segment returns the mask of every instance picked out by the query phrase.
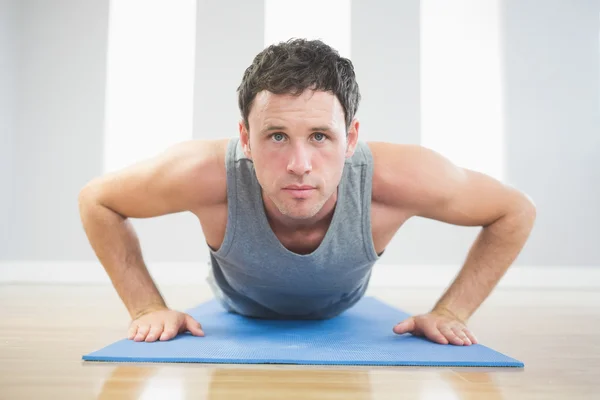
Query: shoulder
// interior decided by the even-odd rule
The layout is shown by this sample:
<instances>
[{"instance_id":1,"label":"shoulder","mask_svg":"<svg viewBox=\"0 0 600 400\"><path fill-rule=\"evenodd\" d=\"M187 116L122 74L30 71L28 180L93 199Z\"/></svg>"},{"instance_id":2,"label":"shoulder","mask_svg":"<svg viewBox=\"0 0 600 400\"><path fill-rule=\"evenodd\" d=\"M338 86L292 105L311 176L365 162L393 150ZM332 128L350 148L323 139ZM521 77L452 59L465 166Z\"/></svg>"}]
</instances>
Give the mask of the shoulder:
<instances>
[{"instance_id":1,"label":"shoulder","mask_svg":"<svg viewBox=\"0 0 600 400\"><path fill-rule=\"evenodd\" d=\"M226 203L226 179L225 154L228 140L191 140L172 145L155 156L140 161L119 170L107 173L93 179L82 188L79 195L80 204L98 203L124 216L135 218L147 218L179 212L196 210Z\"/></svg>"},{"instance_id":2,"label":"shoulder","mask_svg":"<svg viewBox=\"0 0 600 400\"><path fill-rule=\"evenodd\" d=\"M163 156L167 160L171 160L173 169L178 169L171 174L176 179L183 192L188 193L191 197L190 202L199 206L210 206L225 203L227 199L226 174L226 167L225 162L227 147L231 139L203 140L192 140L179 143L169 148Z\"/></svg>"},{"instance_id":3,"label":"shoulder","mask_svg":"<svg viewBox=\"0 0 600 400\"><path fill-rule=\"evenodd\" d=\"M420 145L412 144L400 144L385 142L366 142L372 154L373 162L372 195L373 201L387 206L403 209L407 211L415 210L427 203L432 206L445 200L441 197L446 192L443 188L460 177L462 170L454 165L445 157L436 151Z\"/></svg>"},{"instance_id":4,"label":"shoulder","mask_svg":"<svg viewBox=\"0 0 600 400\"><path fill-rule=\"evenodd\" d=\"M368 143L374 158L373 188L372 195L373 201L397 210L400 209L410 216L419 216L462 226L486 226L509 213L524 213L535 216L535 206L529 197L515 188L479 171L460 167L438 152L422 146L410 144Z\"/></svg>"}]
</instances>

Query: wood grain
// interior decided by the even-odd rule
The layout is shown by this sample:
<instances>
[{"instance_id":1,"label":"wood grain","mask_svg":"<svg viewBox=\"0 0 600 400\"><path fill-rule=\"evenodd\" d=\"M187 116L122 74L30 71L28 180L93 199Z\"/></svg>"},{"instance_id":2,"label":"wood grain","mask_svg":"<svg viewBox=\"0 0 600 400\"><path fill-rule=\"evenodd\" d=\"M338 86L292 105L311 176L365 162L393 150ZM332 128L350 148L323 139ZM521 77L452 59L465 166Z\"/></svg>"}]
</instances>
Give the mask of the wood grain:
<instances>
[{"instance_id":1,"label":"wood grain","mask_svg":"<svg viewBox=\"0 0 600 400\"><path fill-rule=\"evenodd\" d=\"M204 399L483 399L593 399L600 391L600 293L592 291L554 291L496 290L470 321L470 326L481 343L525 362L525 369L489 368L301 366L271 365L146 364L90 363L80 360L83 354L96 350L124 337L129 322L124 309L111 286L0 285L0 399ZM426 312L442 291L429 289L410 290L378 288L367 293L411 313ZM160 287L172 308L187 309L210 298L208 287Z\"/></svg>"}]
</instances>

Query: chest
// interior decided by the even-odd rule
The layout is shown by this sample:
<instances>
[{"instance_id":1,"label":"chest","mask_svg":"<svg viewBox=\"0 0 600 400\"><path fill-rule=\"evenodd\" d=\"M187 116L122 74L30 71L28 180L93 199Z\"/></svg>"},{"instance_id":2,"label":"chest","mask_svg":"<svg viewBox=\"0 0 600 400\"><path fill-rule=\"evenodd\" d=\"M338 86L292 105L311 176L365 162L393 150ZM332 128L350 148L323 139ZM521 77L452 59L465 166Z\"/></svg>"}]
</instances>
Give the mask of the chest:
<instances>
[{"instance_id":1,"label":"chest","mask_svg":"<svg viewBox=\"0 0 600 400\"><path fill-rule=\"evenodd\" d=\"M371 209L370 222L371 220L371 237L375 251L378 255L384 251L399 229L408 219L409 215L405 212L391 209L377 203L373 203ZM274 231L281 244L289 250L299 254L310 254L318 248L324 239L327 233L327 227L308 232L299 232L285 233ZM358 218L355 223L362 223Z\"/></svg>"},{"instance_id":2,"label":"chest","mask_svg":"<svg viewBox=\"0 0 600 400\"><path fill-rule=\"evenodd\" d=\"M371 206L371 235L375 251L379 254L384 251L398 230L410 217L407 212L390 208L375 202ZM215 250L219 249L225 236L227 223L227 205L204 210L199 210L195 213L199 220L208 245ZM298 254L310 254L318 248L327 234L327 228L321 228L307 232L298 232L286 233L273 231L281 244L289 250Z\"/></svg>"},{"instance_id":3,"label":"chest","mask_svg":"<svg viewBox=\"0 0 600 400\"><path fill-rule=\"evenodd\" d=\"M316 250L322 242L326 234L326 230L321 229L312 232L284 233L274 232L281 244L289 250L295 253L304 255L305 254L310 254Z\"/></svg>"}]
</instances>

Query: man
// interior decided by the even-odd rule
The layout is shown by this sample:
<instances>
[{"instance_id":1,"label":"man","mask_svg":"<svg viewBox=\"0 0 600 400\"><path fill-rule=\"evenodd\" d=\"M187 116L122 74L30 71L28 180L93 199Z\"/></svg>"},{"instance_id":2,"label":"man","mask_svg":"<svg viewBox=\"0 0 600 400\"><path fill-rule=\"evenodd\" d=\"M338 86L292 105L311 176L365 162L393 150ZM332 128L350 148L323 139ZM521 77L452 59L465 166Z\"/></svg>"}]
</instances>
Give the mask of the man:
<instances>
[{"instance_id":1,"label":"man","mask_svg":"<svg viewBox=\"0 0 600 400\"><path fill-rule=\"evenodd\" d=\"M190 210L198 218L210 250L212 266L209 281L215 295L227 310L254 318L292 318L309 319L332 318L350 308L364 295L372 268L398 229L410 218L416 216L464 226L483 227L455 281L428 314L411 317L393 327L395 334L412 333L441 344L470 345L478 341L465 325L520 252L529 235L535 220L535 206L526 195L481 173L457 167L439 154L422 146L358 141L359 123L355 116L361 98L351 62L320 41L293 40L269 47L257 55L245 73L238 89L240 113L239 138L223 140L195 140L175 145L162 154L115 173L96 178L82 189L79 198L81 219L90 243L132 317L128 338L138 341L168 340L185 331L203 337L202 325L189 315L168 308L145 267L137 237L128 218L146 218Z\"/></svg>"}]
</instances>

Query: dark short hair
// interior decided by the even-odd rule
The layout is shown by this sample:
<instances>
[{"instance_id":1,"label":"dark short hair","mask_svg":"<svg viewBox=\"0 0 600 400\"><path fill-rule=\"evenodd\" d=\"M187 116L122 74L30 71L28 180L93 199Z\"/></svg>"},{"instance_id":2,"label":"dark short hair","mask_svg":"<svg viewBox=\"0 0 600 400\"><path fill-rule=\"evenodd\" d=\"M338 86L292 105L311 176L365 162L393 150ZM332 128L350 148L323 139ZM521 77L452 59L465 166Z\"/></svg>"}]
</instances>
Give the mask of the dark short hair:
<instances>
[{"instance_id":1,"label":"dark short hair","mask_svg":"<svg viewBox=\"0 0 600 400\"><path fill-rule=\"evenodd\" d=\"M330 92L337 97L343 108L345 115L346 130L348 129L357 111L361 97L352 62L348 59L340 56L337 51L320 40L294 39L271 45L256 55L251 65L245 70L242 81L237 90L238 94L238 104L245 126L249 131L248 117L255 97L259 92L266 90L275 94L285 94L300 95L307 89Z\"/></svg>"}]
</instances>

